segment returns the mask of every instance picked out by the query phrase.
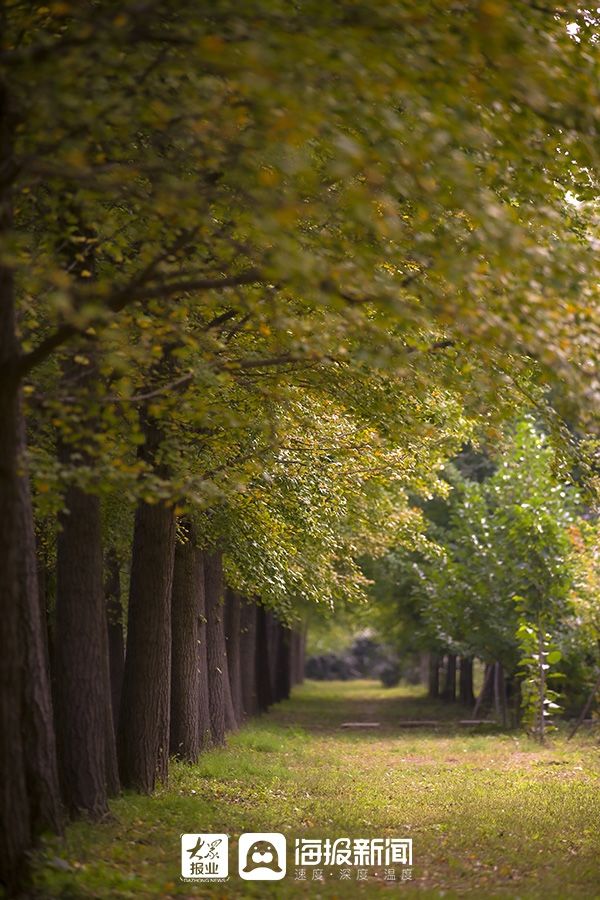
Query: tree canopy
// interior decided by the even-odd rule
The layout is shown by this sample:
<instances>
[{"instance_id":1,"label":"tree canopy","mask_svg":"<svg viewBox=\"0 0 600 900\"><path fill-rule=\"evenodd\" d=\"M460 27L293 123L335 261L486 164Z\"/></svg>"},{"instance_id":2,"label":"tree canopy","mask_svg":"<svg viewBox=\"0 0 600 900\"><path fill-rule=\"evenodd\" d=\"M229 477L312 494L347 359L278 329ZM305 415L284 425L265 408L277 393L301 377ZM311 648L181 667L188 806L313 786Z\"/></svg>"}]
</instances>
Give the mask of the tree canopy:
<instances>
[{"instance_id":1,"label":"tree canopy","mask_svg":"<svg viewBox=\"0 0 600 900\"><path fill-rule=\"evenodd\" d=\"M256 634L268 644L266 610L291 625L310 607L363 599L369 584L359 559L396 553L428 604L415 614L423 628L435 616L436 640L482 654L514 655L515 594L533 611L545 603L565 615L570 584L595 585L594 528L580 512L597 492L600 327L596 221L598 114L596 20L586 12L532 2L397 0L375 7L359 0L182 4L173 0L29 3L7 0L0 13L0 376L0 567L4 581L2 710L3 753L16 773L8 809L21 810L4 852L10 872L44 823L28 786L36 780L22 760L28 690L46 697L46 773L55 769L54 733L37 596L36 544L45 561L45 604L66 648L85 632L106 703L108 681L101 638L103 548L118 562L114 585L130 577L127 667L120 754L125 781L148 790L166 769L171 602L205 583L220 695L212 710L215 741L237 702L224 674L223 571L231 592L261 600ZM532 415L553 441L553 450L527 420L519 426L507 457L483 485L443 467L468 445L488 450L524 415ZM81 731L64 692L58 717L61 747ZM447 520L434 535L427 523L427 502L447 495ZM18 647L23 627L39 634L27 666ZM74 655L64 651L63 688L76 678ZM138 689L143 668L158 672L148 698ZM162 729L146 741L146 708ZM143 761L132 749L137 742L153 749ZM596 621L590 600L586 622Z\"/></svg>"}]
</instances>

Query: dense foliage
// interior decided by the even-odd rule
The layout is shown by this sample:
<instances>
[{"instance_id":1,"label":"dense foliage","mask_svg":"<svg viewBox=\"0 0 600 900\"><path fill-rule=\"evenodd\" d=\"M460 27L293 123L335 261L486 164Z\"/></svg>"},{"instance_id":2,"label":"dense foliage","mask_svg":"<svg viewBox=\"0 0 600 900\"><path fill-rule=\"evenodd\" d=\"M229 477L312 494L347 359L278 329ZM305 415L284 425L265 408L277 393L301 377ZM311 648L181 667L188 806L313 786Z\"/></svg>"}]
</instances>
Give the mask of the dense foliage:
<instances>
[{"instance_id":1,"label":"dense foliage","mask_svg":"<svg viewBox=\"0 0 600 900\"><path fill-rule=\"evenodd\" d=\"M503 446L496 448L476 479L468 461L472 451L444 467L450 489L447 497L425 506L427 540L416 554L397 548L372 571L383 630L391 628L402 650L429 649L500 663L513 678L524 665L529 674L524 682L527 717L534 726L531 710L540 687L540 667L546 663L545 653L553 665L565 656L571 700L576 699L598 663L597 636L598 600L589 591L598 575L597 524L575 485L561 480L555 466L555 451L537 424L528 417L510 431ZM584 666L577 676L572 668L576 659Z\"/></svg>"},{"instance_id":2,"label":"dense foliage","mask_svg":"<svg viewBox=\"0 0 600 900\"><path fill-rule=\"evenodd\" d=\"M597 302L596 144L598 131L596 21L585 12L528 2L5 2L0 10L0 572L2 573L0 759L11 775L0 823L3 878L13 887L40 831L60 828L60 796L70 812L104 816L108 792L119 789L112 714L121 701L105 648L105 580L112 605L129 589L115 627L128 623L121 717L117 722L121 781L149 791L168 771L169 712L201 669L211 705L202 707L215 743L241 717L240 622L251 606L259 638L274 653L272 683L286 681L284 622L297 628L309 609L365 599L368 582L359 558L381 559L393 547L411 594L411 617L440 650L460 650L515 666L515 595L528 615L572 634L565 623L581 616L589 649L597 632L595 524L582 518L583 503L593 504L597 473L599 308ZM573 477L582 492L562 488L551 472L548 444L527 424L483 486L442 467L468 444L494 445L524 409L536 416L553 439L555 462L562 480ZM447 521L429 533L423 518L433 497L448 495ZM50 624L56 717L46 659L46 615ZM208 730L193 719L194 758ZM205 623L209 658L194 664ZM271 701L264 658L260 705ZM123 667L123 630L116 635L118 666Z\"/></svg>"}]
</instances>

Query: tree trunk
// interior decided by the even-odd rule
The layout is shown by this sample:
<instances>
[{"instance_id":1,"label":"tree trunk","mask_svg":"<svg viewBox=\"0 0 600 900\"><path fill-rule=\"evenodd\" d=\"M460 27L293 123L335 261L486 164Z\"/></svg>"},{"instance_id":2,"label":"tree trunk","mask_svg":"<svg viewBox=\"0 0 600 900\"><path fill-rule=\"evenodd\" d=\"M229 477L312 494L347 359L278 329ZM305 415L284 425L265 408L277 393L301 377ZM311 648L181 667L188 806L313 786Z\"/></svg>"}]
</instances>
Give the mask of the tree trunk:
<instances>
[{"instance_id":1,"label":"tree trunk","mask_svg":"<svg viewBox=\"0 0 600 900\"><path fill-rule=\"evenodd\" d=\"M240 647L240 673L242 696L242 703L244 715L248 717L255 715L258 711L256 677L256 639L257 605L252 601L246 598L241 604Z\"/></svg>"},{"instance_id":2,"label":"tree trunk","mask_svg":"<svg viewBox=\"0 0 600 900\"><path fill-rule=\"evenodd\" d=\"M271 689L271 701L276 703L279 699L279 693L277 680L278 672L279 641L280 639L279 624L274 614L271 610L266 610L266 631L268 647L267 659L269 670L269 674Z\"/></svg>"},{"instance_id":3,"label":"tree trunk","mask_svg":"<svg viewBox=\"0 0 600 900\"><path fill-rule=\"evenodd\" d=\"M224 745L226 731L235 729L237 725L232 704L228 670L224 622L225 602L222 563L222 554L217 551L204 554L206 616L207 620L207 654L209 689L209 702L212 738L216 745Z\"/></svg>"},{"instance_id":4,"label":"tree trunk","mask_svg":"<svg viewBox=\"0 0 600 900\"><path fill-rule=\"evenodd\" d=\"M119 761L123 785L148 793L154 790L157 780L165 782L168 772L171 649L171 598L174 558L175 522L173 509L164 503L148 504L142 501L137 508L134 529L128 617L127 644L119 724Z\"/></svg>"},{"instance_id":5,"label":"tree trunk","mask_svg":"<svg viewBox=\"0 0 600 900\"><path fill-rule=\"evenodd\" d=\"M460 656L459 681L459 694L460 702L470 706L474 703L473 678L473 657Z\"/></svg>"},{"instance_id":6,"label":"tree trunk","mask_svg":"<svg viewBox=\"0 0 600 900\"><path fill-rule=\"evenodd\" d=\"M28 478L24 475L19 480L19 525L21 548L19 563L20 607L20 638L25 654L24 664L26 675L23 684L23 729L25 749L26 780L30 806L32 832L35 836L47 830L61 832L63 817L60 798L53 711L49 675L46 616L39 587L34 527ZM25 454L25 427L21 421L20 452Z\"/></svg>"},{"instance_id":7,"label":"tree trunk","mask_svg":"<svg viewBox=\"0 0 600 900\"><path fill-rule=\"evenodd\" d=\"M235 718L238 723L242 722L243 713L240 658L241 603L239 594L227 588L226 594L225 617L225 627L228 667L232 704Z\"/></svg>"},{"instance_id":8,"label":"tree trunk","mask_svg":"<svg viewBox=\"0 0 600 900\"><path fill-rule=\"evenodd\" d=\"M105 723L104 733L105 739L105 759L107 790L109 797L117 796L120 792L120 782L118 766L116 743L116 729L112 705L110 667L107 631L105 625L105 606L104 609L104 620L101 625L102 659L103 668L101 678L106 699L104 703Z\"/></svg>"},{"instance_id":9,"label":"tree trunk","mask_svg":"<svg viewBox=\"0 0 600 900\"><path fill-rule=\"evenodd\" d=\"M112 705L114 727L116 733L118 726L124 667L124 651L123 614L121 598L120 573L119 562L115 548L111 546L106 555L106 564L107 572L105 587L107 631Z\"/></svg>"},{"instance_id":10,"label":"tree trunk","mask_svg":"<svg viewBox=\"0 0 600 900\"><path fill-rule=\"evenodd\" d=\"M69 486L64 497L65 508L59 517L57 560L56 633L54 684L56 701L58 751L61 786L66 807L74 814L86 814L96 819L108 813L107 776L112 751L108 735L108 716L112 717L108 668L103 582L100 506L99 499L76 486Z\"/></svg>"},{"instance_id":11,"label":"tree trunk","mask_svg":"<svg viewBox=\"0 0 600 900\"><path fill-rule=\"evenodd\" d=\"M170 747L171 753L190 762L196 762L200 751L200 700L199 639L201 596L204 592L204 571L200 552L195 546L193 534L190 529L188 541L176 543L172 593L172 649Z\"/></svg>"},{"instance_id":12,"label":"tree trunk","mask_svg":"<svg viewBox=\"0 0 600 900\"><path fill-rule=\"evenodd\" d=\"M273 702L273 698L271 682L271 668L269 659L270 649L267 614L263 605L259 603L257 607L256 628L256 653L255 657L256 671L256 683L257 705L260 712L265 712Z\"/></svg>"},{"instance_id":13,"label":"tree trunk","mask_svg":"<svg viewBox=\"0 0 600 900\"><path fill-rule=\"evenodd\" d=\"M290 686L294 687L298 682L300 647L300 640L301 636L298 629L294 628L290 634Z\"/></svg>"},{"instance_id":14,"label":"tree trunk","mask_svg":"<svg viewBox=\"0 0 600 900\"><path fill-rule=\"evenodd\" d=\"M494 663L485 663L484 679L480 693L476 701L472 717L477 718L481 711L488 712L493 702L493 697Z\"/></svg>"},{"instance_id":15,"label":"tree trunk","mask_svg":"<svg viewBox=\"0 0 600 900\"><path fill-rule=\"evenodd\" d=\"M291 636L291 668L292 676L291 687L301 684L304 680L304 652L306 636L306 625L301 625L293 629Z\"/></svg>"},{"instance_id":16,"label":"tree trunk","mask_svg":"<svg viewBox=\"0 0 600 900\"><path fill-rule=\"evenodd\" d=\"M26 788L25 744L22 731L23 697L29 688L27 672L23 672L25 652L21 634L22 618L20 611L23 595L19 579L18 556L20 537L15 525L21 515L30 515L28 510L20 511L16 440L20 416L16 386L3 379L0 388L0 534L0 648L0 770L2 774L2 789L0 793L0 881L10 893L22 879L25 871L26 853L30 846L32 837L29 800ZM6 336L10 321L7 316L7 282L11 279L6 269L0 268L0 364L6 361Z\"/></svg>"},{"instance_id":17,"label":"tree trunk","mask_svg":"<svg viewBox=\"0 0 600 900\"><path fill-rule=\"evenodd\" d=\"M50 606L50 585L54 572L54 565L51 573L49 561L42 554L36 530L35 538L37 565L37 578L41 627L42 631L42 651L45 662L46 676L50 700L51 695L52 645L51 625L49 616ZM28 491L30 486L27 479L25 483ZM26 504L32 502L30 497Z\"/></svg>"},{"instance_id":18,"label":"tree trunk","mask_svg":"<svg viewBox=\"0 0 600 900\"><path fill-rule=\"evenodd\" d=\"M108 795L112 797L118 795L120 791L120 783L116 747L116 736L118 724L118 720L113 708L113 700L118 689L117 703L120 703L121 684L115 689L111 669L115 663L111 659L111 652L107 622L106 592L104 594L104 623L101 629L103 671L102 680L106 690L109 701L105 703L105 743L107 787ZM123 656L123 640L121 619L119 615L118 629L121 640L121 680L122 678ZM120 589L118 595L120 608ZM117 579L119 573L117 564Z\"/></svg>"},{"instance_id":19,"label":"tree trunk","mask_svg":"<svg viewBox=\"0 0 600 900\"><path fill-rule=\"evenodd\" d=\"M290 672L290 629L278 621L277 626L278 633L277 652L276 683L277 685L277 700L289 699L291 687Z\"/></svg>"},{"instance_id":20,"label":"tree trunk","mask_svg":"<svg viewBox=\"0 0 600 900\"><path fill-rule=\"evenodd\" d=\"M205 565L204 554L198 548L198 564L201 574L200 583L198 613L198 665L199 679L198 694L199 716L199 744L201 750L208 749L212 743L212 737L209 698L209 681L207 647L207 628L204 565Z\"/></svg>"},{"instance_id":21,"label":"tree trunk","mask_svg":"<svg viewBox=\"0 0 600 900\"><path fill-rule=\"evenodd\" d=\"M15 526L22 514L28 517L32 515L30 508L20 513L18 443L18 436L21 431L21 411L19 401L19 384L13 367L19 352L16 331L13 277L11 267L0 260L0 594L0 771L2 775L2 788L0 792L0 882L11 892L23 877L26 869L26 852L30 846L32 837L29 804L26 787L25 750L22 730L23 692L26 688L27 672L23 679L24 648L19 634L20 624L19 604L22 600L18 567L20 544L19 530ZM0 80L0 169L10 166L15 122L5 82ZM0 239L12 228L12 207L10 189L4 186L0 193Z\"/></svg>"},{"instance_id":22,"label":"tree trunk","mask_svg":"<svg viewBox=\"0 0 600 900\"><path fill-rule=\"evenodd\" d=\"M437 653L431 652L429 654L429 668L428 691L428 697L431 699L438 699L440 694L439 687L439 677L440 659Z\"/></svg>"},{"instance_id":23,"label":"tree trunk","mask_svg":"<svg viewBox=\"0 0 600 900\"><path fill-rule=\"evenodd\" d=\"M496 662L494 672L494 696L496 712L498 720L503 726L506 726L506 690L503 665L499 662Z\"/></svg>"},{"instance_id":24,"label":"tree trunk","mask_svg":"<svg viewBox=\"0 0 600 900\"><path fill-rule=\"evenodd\" d=\"M443 699L448 702L454 702L456 699L456 655L448 653L446 657L445 680L442 696Z\"/></svg>"},{"instance_id":25,"label":"tree trunk","mask_svg":"<svg viewBox=\"0 0 600 900\"><path fill-rule=\"evenodd\" d=\"M299 646L298 671L297 681L299 685L304 682L305 674L306 641L307 641L307 626L305 623L301 628Z\"/></svg>"}]
</instances>

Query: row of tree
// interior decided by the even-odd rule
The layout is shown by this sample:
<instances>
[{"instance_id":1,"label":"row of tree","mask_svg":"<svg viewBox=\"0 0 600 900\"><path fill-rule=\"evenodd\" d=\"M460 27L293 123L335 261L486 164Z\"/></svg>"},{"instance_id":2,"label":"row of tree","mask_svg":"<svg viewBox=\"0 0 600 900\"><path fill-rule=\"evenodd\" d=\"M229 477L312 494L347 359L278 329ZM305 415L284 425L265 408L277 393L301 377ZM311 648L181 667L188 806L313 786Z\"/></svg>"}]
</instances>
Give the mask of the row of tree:
<instances>
[{"instance_id":1,"label":"row of tree","mask_svg":"<svg viewBox=\"0 0 600 900\"><path fill-rule=\"evenodd\" d=\"M184 702L170 693L172 642L199 629L200 585L205 585L207 654L219 653L221 628L210 615L225 582L236 595L261 598L263 607L294 628L308 606L364 597L367 582L357 560L402 545L416 553L423 544L422 511L411 499L445 490L439 467L469 440L491 436L525 399L552 420L566 455L574 448L551 405L589 427L598 409L593 361L597 332L594 184L593 23L582 12L576 41L564 16L530 5L472 4L440 10L438 3L322 3L296 7L259 0L242 9L226 0L185 6L177 1L33 4L14 0L0 8L0 771L0 866L4 883L15 886L38 835L61 827L60 777L69 808L99 815L117 782L109 700L114 689L121 781L147 791L166 772L168 748L189 755L178 731L189 714L174 712L172 745L169 710ZM118 616L111 626L112 685L105 636L104 582L108 578L113 606L122 580L128 634L121 692L118 688ZM238 717L225 697L232 684L220 670L225 727ZM172 683L197 678L179 644L172 661L186 669ZM271 662L284 685L285 653L276 652ZM590 478L590 454L579 453L579 464ZM198 742L208 721L199 711Z\"/></svg>"},{"instance_id":2,"label":"row of tree","mask_svg":"<svg viewBox=\"0 0 600 900\"><path fill-rule=\"evenodd\" d=\"M536 732L541 724L532 713L533 693L540 694L539 672L545 673L547 696L538 698L537 710L547 706L542 722L559 712L558 693L571 713L579 710L598 678L600 629L598 582L600 575L598 514L574 478L557 468L555 453L540 424L529 416L510 429L501 446L484 454L465 451L445 467L449 493L425 504L428 542L416 553L399 547L370 566L381 624L402 651L430 650L429 694L435 698L456 699L456 673L460 670L460 700L472 701L472 660L478 657L486 666L476 712L493 709L500 722L519 722L523 713L526 723ZM560 691L554 690L553 679L560 680Z\"/></svg>"},{"instance_id":3,"label":"row of tree","mask_svg":"<svg viewBox=\"0 0 600 900\"><path fill-rule=\"evenodd\" d=\"M106 630L94 631L90 609L82 609L82 586L77 580L71 596L58 581L56 619L51 668L56 719L57 755L61 799L69 814L100 818L108 812L108 797L118 793L121 785L148 793L167 778L169 754L194 763L203 749L224 744L226 732L238 728L246 718L267 710L271 704L289 696L291 686L303 679L303 631L289 628L259 602L248 600L224 585L221 552L203 553L189 534L171 544L171 570L166 577L169 603L165 605L159 627L151 619L160 612L148 601L157 595L153 562L160 548L153 541L158 537L145 522L145 546L136 542L132 553L126 651L123 630L119 579L113 555L109 560L109 576L106 583ZM91 561L83 554L80 572Z\"/></svg>"}]
</instances>

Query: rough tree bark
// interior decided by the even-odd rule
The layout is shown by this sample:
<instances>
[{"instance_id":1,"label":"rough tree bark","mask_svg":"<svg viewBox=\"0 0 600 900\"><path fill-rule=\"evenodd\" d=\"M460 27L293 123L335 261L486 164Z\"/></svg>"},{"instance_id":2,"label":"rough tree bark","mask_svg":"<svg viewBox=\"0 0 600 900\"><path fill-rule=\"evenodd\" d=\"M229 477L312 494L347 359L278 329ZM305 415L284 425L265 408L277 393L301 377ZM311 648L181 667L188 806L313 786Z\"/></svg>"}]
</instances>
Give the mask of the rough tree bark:
<instances>
[{"instance_id":1,"label":"rough tree bark","mask_svg":"<svg viewBox=\"0 0 600 900\"><path fill-rule=\"evenodd\" d=\"M236 722L241 723L243 716L240 656L241 603L239 594L228 588L226 592L225 617L225 629L229 678L232 704Z\"/></svg>"},{"instance_id":2,"label":"rough tree bark","mask_svg":"<svg viewBox=\"0 0 600 900\"><path fill-rule=\"evenodd\" d=\"M51 569L47 555L41 548L38 534L36 529L35 537L37 566L37 578L41 626L42 624L42 636L43 654L45 661L47 673L47 684L51 684L52 660L52 646L53 638L51 632L52 625L50 617L50 597L51 589L50 585L54 576L54 562ZM25 485L29 491L29 481L25 478Z\"/></svg>"},{"instance_id":3,"label":"rough tree bark","mask_svg":"<svg viewBox=\"0 0 600 900\"><path fill-rule=\"evenodd\" d=\"M237 726L232 703L228 670L224 622L225 601L222 562L222 554L218 551L205 553L204 559L206 615L207 621L207 653L209 688L209 702L212 738L216 745L224 745L225 735L228 730L234 730Z\"/></svg>"},{"instance_id":4,"label":"rough tree bark","mask_svg":"<svg viewBox=\"0 0 600 900\"><path fill-rule=\"evenodd\" d=\"M55 662L53 685L56 701L57 735L60 781L65 804L72 814L86 814L93 818L100 818L108 812L107 794L118 792L118 782L109 668L103 576L101 509L99 497L72 483L65 492L63 509L58 518L56 616L54 656ZM77 354L67 355L62 367L65 385L78 384L80 388L93 391L97 376L96 365L79 365ZM65 468L73 470L86 460L87 437L66 440L59 432L57 443L59 461ZM84 430L94 430L97 423L85 415L87 397L81 397L81 407L84 420L77 424ZM91 341L85 345L93 359L94 347Z\"/></svg>"},{"instance_id":5,"label":"rough tree bark","mask_svg":"<svg viewBox=\"0 0 600 900\"><path fill-rule=\"evenodd\" d=\"M57 547L57 580L54 684L60 781L65 804L71 813L100 818L108 812L108 791L107 772L113 773L114 737L110 697L103 583L100 506L99 499L72 484L66 491L64 500L65 508L59 517L59 531Z\"/></svg>"},{"instance_id":6,"label":"rough tree bark","mask_svg":"<svg viewBox=\"0 0 600 900\"><path fill-rule=\"evenodd\" d=\"M190 762L196 762L200 751L200 698L199 693L200 681L199 660L200 596L204 591L204 575L202 561L194 542L193 531L188 528L188 541L176 543L172 593L172 648L170 746L171 753Z\"/></svg>"},{"instance_id":7,"label":"rough tree bark","mask_svg":"<svg viewBox=\"0 0 600 900\"><path fill-rule=\"evenodd\" d=\"M112 692L108 640L105 617L104 595L102 595L103 607L103 620L100 626L102 671L99 673L105 698L103 703L104 712L105 761L107 789L109 797L117 796L120 792L120 782L118 766L116 743L116 728L112 706Z\"/></svg>"},{"instance_id":8,"label":"rough tree bark","mask_svg":"<svg viewBox=\"0 0 600 900\"><path fill-rule=\"evenodd\" d=\"M209 684L207 646L207 628L204 565L204 554L198 549L198 564L201 575L200 580L198 600L198 663L199 681L198 694L199 716L199 741L201 750L208 749L212 743L212 737L209 698Z\"/></svg>"},{"instance_id":9,"label":"rough tree bark","mask_svg":"<svg viewBox=\"0 0 600 900\"><path fill-rule=\"evenodd\" d=\"M241 603L240 648L240 674L242 694L242 703L244 715L248 717L254 715L258 712L256 678L256 635L257 607L255 603L249 599L243 599Z\"/></svg>"},{"instance_id":10,"label":"rough tree bark","mask_svg":"<svg viewBox=\"0 0 600 900\"><path fill-rule=\"evenodd\" d=\"M135 519L131 571L126 655L120 713L118 746L121 777L124 785L148 793L153 792L157 781L166 781L168 770L171 646L171 596L174 556L175 522L173 509L164 503L148 504L142 501L138 506Z\"/></svg>"},{"instance_id":11,"label":"rough tree bark","mask_svg":"<svg viewBox=\"0 0 600 900\"><path fill-rule=\"evenodd\" d=\"M111 546L106 555L106 570L105 591L108 649L113 717L115 732L118 726L123 677L124 667L124 651L123 614L121 598L120 573L119 561L115 548Z\"/></svg>"},{"instance_id":12,"label":"rough tree bark","mask_svg":"<svg viewBox=\"0 0 600 900\"><path fill-rule=\"evenodd\" d=\"M39 586L33 518L31 514L31 498L28 478L22 474L19 483L19 528L21 547L19 563L20 609L20 638L25 654L24 666L27 676L23 681L23 726L27 790L29 798L32 831L35 836L46 830L62 831L63 817L60 799L54 720L49 675L46 615ZM21 420L20 451L25 453L25 428Z\"/></svg>"}]
</instances>

